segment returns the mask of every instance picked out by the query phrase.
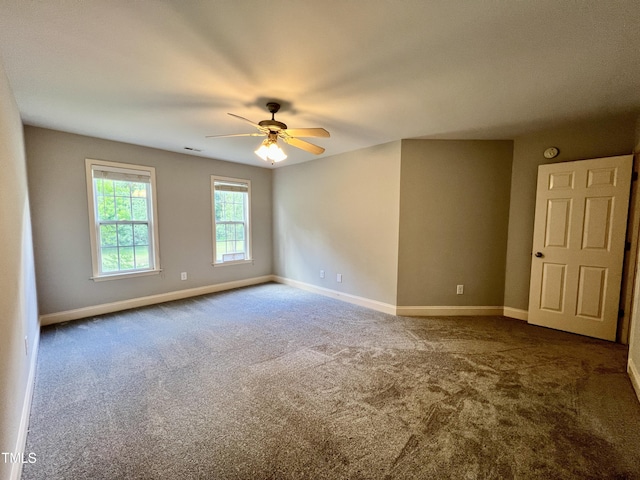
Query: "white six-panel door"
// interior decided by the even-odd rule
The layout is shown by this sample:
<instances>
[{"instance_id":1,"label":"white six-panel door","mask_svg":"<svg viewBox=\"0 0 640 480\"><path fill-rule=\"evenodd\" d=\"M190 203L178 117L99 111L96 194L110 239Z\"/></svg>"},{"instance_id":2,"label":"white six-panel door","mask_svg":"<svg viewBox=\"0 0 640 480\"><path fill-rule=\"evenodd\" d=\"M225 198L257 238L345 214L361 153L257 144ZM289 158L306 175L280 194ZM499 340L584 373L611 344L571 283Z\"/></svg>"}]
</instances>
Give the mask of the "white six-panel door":
<instances>
[{"instance_id":1,"label":"white six-panel door","mask_svg":"<svg viewBox=\"0 0 640 480\"><path fill-rule=\"evenodd\" d=\"M608 340L615 341L617 324L633 156L620 156L539 166L538 177L528 319L529 323Z\"/></svg>"}]
</instances>

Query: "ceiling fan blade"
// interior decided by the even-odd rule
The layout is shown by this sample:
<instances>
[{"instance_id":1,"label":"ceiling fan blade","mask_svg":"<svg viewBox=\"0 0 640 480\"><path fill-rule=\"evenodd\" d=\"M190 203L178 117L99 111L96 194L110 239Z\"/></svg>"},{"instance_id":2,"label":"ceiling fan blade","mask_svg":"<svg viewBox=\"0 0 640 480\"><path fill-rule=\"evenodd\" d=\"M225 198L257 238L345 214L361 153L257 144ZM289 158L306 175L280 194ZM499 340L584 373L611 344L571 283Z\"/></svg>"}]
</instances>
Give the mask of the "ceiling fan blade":
<instances>
[{"instance_id":1,"label":"ceiling fan blade","mask_svg":"<svg viewBox=\"0 0 640 480\"><path fill-rule=\"evenodd\" d=\"M297 128L293 129L287 129L282 132L291 137L330 137L330 133L323 128Z\"/></svg>"},{"instance_id":2,"label":"ceiling fan blade","mask_svg":"<svg viewBox=\"0 0 640 480\"><path fill-rule=\"evenodd\" d=\"M262 127L262 126L243 117L230 113L227 114L231 116L241 120L253 126L262 132L267 133L268 133L268 128Z\"/></svg>"},{"instance_id":3,"label":"ceiling fan blade","mask_svg":"<svg viewBox=\"0 0 640 480\"><path fill-rule=\"evenodd\" d=\"M252 136L264 136L267 134L263 133L242 133L238 134L233 134L213 135L209 135L204 138L216 138L231 137Z\"/></svg>"},{"instance_id":4,"label":"ceiling fan blade","mask_svg":"<svg viewBox=\"0 0 640 480\"><path fill-rule=\"evenodd\" d=\"M318 155L324 152L326 150L323 148L318 146L300 139L293 137L282 136L283 140L287 143L293 146L314 154Z\"/></svg>"}]
</instances>

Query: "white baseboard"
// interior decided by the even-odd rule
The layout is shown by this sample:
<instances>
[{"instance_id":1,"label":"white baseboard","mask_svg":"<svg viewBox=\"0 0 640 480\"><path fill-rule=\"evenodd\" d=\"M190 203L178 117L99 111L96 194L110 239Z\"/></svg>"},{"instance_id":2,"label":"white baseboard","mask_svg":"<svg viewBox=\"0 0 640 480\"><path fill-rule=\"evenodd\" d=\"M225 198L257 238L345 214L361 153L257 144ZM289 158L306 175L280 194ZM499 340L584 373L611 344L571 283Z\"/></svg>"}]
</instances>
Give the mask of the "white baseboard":
<instances>
[{"instance_id":1,"label":"white baseboard","mask_svg":"<svg viewBox=\"0 0 640 480\"><path fill-rule=\"evenodd\" d=\"M36 328L32 350L27 381L27 387L23 403L21 416L16 444L16 446L13 452L19 452L27 456L31 452L26 452L26 445L31 409L33 395L35 384L35 379L40 337L40 330ZM22 474L23 462L12 463L9 480L20 480Z\"/></svg>"},{"instance_id":2,"label":"white baseboard","mask_svg":"<svg viewBox=\"0 0 640 480\"><path fill-rule=\"evenodd\" d=\"M503 306L398 306L390 304L321 287L311 284L279 276L274 276L274 281L343 301L361 306L392 315L412 316L484 316L503 315Z\"/></svg>"},{"instance_id":3,"label":"white baseboard","mask_svg":"<svg viewBox=\"0 0 640 480\"><path fill-rule=\"evenodd\" d=\"M528 310L524 310L505 306L503 315L507 317L513 318L525 321L528 321Z\"/></svg>"},{"instance_id":4,"label":"white baseboard","mask_svg":"<svg viewBox=\"0 0 640 480\"><path fill-rule=\"evenodd\" d=\"M170 292L120 301L103 304L48 314L40 316L40 323L42 326L54 324L123 310L183 299L196 296L274 281L274 276L270 275L217 284Z\"/></svg>"},{"instance_id":5,"label":"white baseboard","mask_svg":"<svg viewBox=\"0 0 640 480\"><path fill-rule=\"evenodd\" d=\"M273 280L277 282L322 295L340 300L349 303L354 304L392 315L396 315L396 306L394 305L382 302L329 289L317 286L303 282L279 276L274 276Z\"/></svg>"},{"instance_id":6,"label":"white baseboard","mask_svg":"<svg viewBox=\"0 0 640 480\"><path fill-rule=\"evenodd\" d=\"M398 306L396 309L397 315L406 316L488 316L503 315L503 306Z\"/></svg>"},{"instance_id":7,"label":"white baseboard","mask_svg":"<svg viewBox=\"0 0 640 480\"><path fill-rule=\"evenodd\" d=\"M631 380L634 389L639 401L640 401L640 371L635 365L631 357L629 357L628 362L627 371Z\"/></svg>"},{"instance_id":8,"label":"white baseboard","mask_svg":"<svg viewBox=\"0 0 640 480\"><path fill-rule=\"evenodd\" d=\"M502 315L527 321L527 311L509 307L495 306L398 306L354 295L275 275L267 275L247 279L170 292L81 308L48 314L40 316L40 324L44 326L109 313L176 300L273 281L291 286L392 315L411 316L487 316Z\"/></svg>"}]
</instances>

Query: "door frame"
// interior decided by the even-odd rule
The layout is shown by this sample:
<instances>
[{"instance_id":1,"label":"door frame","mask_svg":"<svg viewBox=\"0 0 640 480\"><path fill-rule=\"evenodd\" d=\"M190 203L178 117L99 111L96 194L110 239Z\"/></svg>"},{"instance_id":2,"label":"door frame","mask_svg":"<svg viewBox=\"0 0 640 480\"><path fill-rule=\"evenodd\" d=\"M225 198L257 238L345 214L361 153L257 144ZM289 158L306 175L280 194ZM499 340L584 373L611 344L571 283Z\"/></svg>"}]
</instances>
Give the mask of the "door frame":
<instances>
[{"instance_id":1,"label":"door frame","mask_svg":"<svg viewBox=\"0 0 640 480\"><path fill-rule=\"evenodd\" d=\"M640 190L637 179L640 168L640 153L635 153L633 161L632 179L626 237L626 241L629 248L625 249L622 282L621 286L620 309L623 313L618 320L617 342L625 345L629 345L629 340L635 287L636 281L636 267L638 255L640 255Z\"/></svg>"}]
</instances>

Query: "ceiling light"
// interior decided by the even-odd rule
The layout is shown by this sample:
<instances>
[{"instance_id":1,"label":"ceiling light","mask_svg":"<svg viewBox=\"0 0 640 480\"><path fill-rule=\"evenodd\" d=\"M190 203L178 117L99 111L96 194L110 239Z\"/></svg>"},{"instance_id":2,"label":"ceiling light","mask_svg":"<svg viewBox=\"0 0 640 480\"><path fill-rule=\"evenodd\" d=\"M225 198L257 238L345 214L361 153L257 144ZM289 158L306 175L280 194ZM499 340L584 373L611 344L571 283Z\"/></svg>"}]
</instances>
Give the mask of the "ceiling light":
<instances>
[{"instance_id":1,"label":"ceiling light","mask_svg":"<svg viewBox=\"0 0 640 480\"><path fill-rule=\"evenodd\" d=\"M282 149L278 146L277 141L277 134L269 133L269 137L263 141L259 148L254 152L265 161L279 162L287 158L287 156Z\"/></svg>"}]
</instances>

